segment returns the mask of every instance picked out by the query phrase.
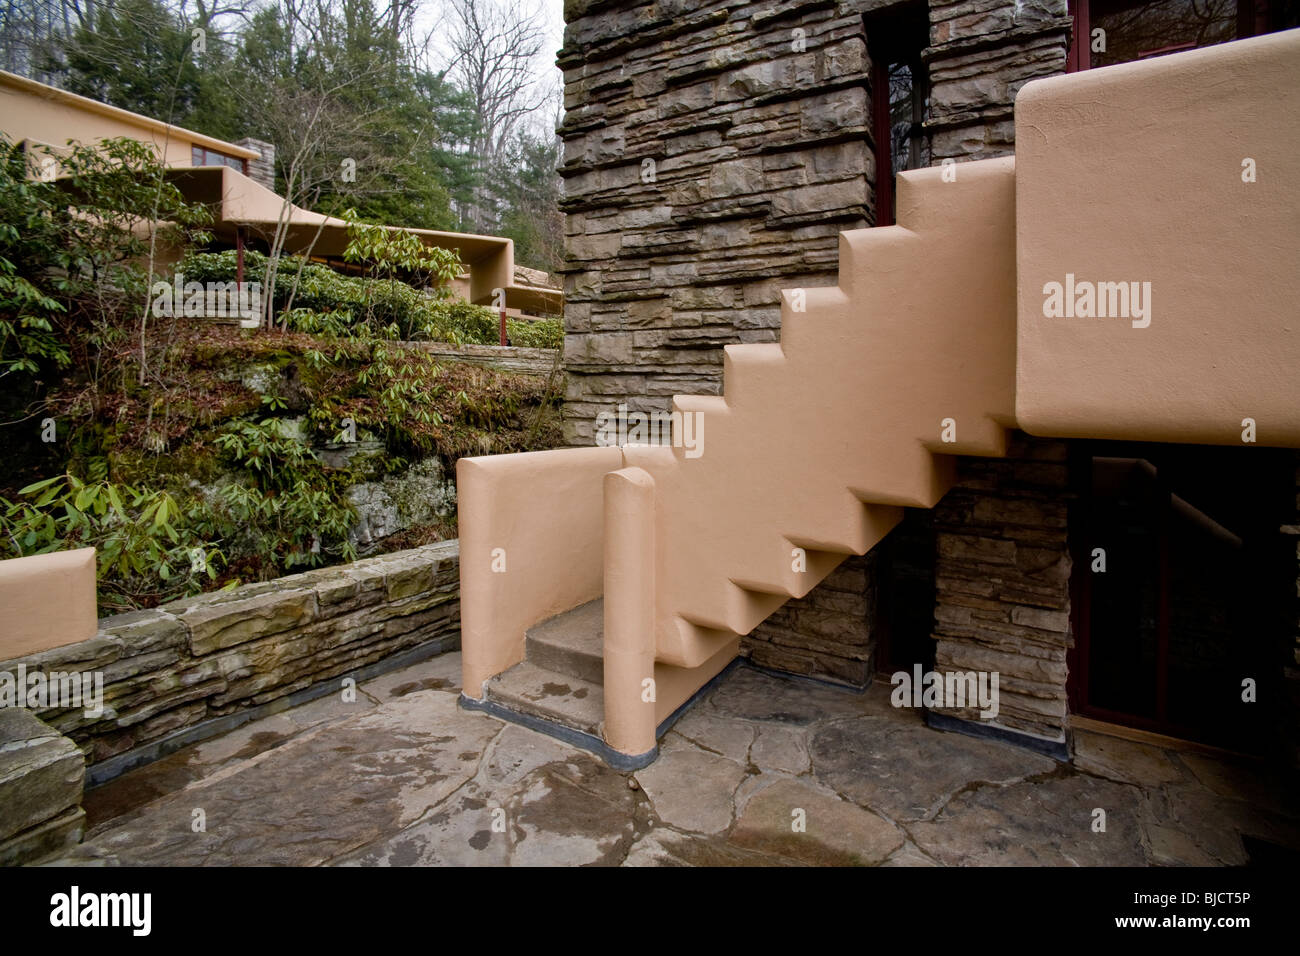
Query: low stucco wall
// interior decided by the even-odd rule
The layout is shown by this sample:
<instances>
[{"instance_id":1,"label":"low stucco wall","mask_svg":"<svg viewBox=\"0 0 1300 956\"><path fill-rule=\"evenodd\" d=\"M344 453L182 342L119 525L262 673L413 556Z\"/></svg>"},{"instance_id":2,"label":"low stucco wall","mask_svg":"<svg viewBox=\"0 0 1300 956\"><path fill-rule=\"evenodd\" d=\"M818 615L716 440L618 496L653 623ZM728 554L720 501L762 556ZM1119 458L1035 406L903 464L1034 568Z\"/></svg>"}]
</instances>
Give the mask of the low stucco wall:
<instances>
[{"instance_id":1,"label":"low stucco wall","mask_svg":"<svg viewBox=\"0 0 1300 956\"><path fill-rule=\"evenodd\" d=\"M101 619L98 632L88 640L0 662L0 672L102 672L104 712L90 717L83 707L34 709L35 715L74 741L93 765L150 745L206 722L278 702L325 681L346 676L393 655L435 641L443 651L459 646L459 542L454 540L177 601L155 609Z\"/></svg>"},{"instance_id":2,"label":"low stucco wall","mask_svg":"<svg viewBox=\"0 0 1300 956\"><path fill-rule=\"evenodd\" d=\"M96 556L93 547L0 560L0 647L0 657L16 657L87 639L96 632Z\"/></svg>"},{"instance_id":3,"label":"low stucco wall","mask_svg":"<svg viewBox=\"0 0 1300 956\"><path fill-rule=\"evenodd\" d=\"M467 696L481 698L483 682L524 660L526 630L534 624L599 597L603 591L603 482L605 474L622 466L623 454L616 446L460 458L457 464L459 529L464 548L464 566L471 571L461 577L464 626L463 688Z\"/></svg>"}]
</instances>

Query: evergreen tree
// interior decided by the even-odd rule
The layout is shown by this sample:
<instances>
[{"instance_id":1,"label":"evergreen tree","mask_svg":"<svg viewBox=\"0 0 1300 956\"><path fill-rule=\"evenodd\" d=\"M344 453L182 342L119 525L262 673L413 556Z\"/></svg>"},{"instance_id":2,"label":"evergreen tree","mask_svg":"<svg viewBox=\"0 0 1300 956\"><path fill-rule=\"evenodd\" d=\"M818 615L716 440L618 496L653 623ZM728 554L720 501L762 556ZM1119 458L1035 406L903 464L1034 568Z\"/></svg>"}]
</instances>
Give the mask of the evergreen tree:
<instances>
[{"instance_id":1,"label":"evergreen tree","mask_svg":"<svg viewBox=\"0 0 1300 956\"><path fill-rule=\"evenodd\" d=\"M61 62L50 65L64 75L68 90L135 112L223 138L238 134L232 101L224 92L223 76L229 65L229 46L209 22L186 23L158 0L120 0L116 4L98 7L87 24L77 28L63 47ZM204 29L203 51L195 50L192 29Z\"/></svg>"}]
</instances>

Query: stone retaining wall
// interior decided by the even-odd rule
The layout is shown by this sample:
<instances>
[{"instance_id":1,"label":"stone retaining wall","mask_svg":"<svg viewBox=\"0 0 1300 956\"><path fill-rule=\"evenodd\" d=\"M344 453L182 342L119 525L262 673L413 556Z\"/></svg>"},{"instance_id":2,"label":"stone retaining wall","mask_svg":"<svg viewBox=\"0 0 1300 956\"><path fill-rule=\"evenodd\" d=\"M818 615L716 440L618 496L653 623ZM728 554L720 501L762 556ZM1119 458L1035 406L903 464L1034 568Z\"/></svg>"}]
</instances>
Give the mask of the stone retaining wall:
<instances>
[{"instance_id":1,"label":"stone retaining wall","mask_svg":"<svg viewBox=\"0 0 1300 956\"><path fill-rule=\"evenodd\" d=\"M0 709L0 866L19 865L76 844L80 839L85 817L80 805L83 791L85 768L83 757L74 744L25 710L6 706Z\"/></svg>"},{"instance_id":2,"label":"stone retaining wall","mask_svg":"<svg viewBox=\"0 0 1300 956\"><path fill-rule=\"evenodd\" d=\"M87 716L83 708L36 710L34 714L76 743L92 765L150 745L202 723L280 701L297 692L346 675L415 646L436 643L439 651L459 647L459 598L458 541L453 540L174 602L155 609L101 619L98 634L89 640L0 663L0 672L16 673L21 664L30 672L102 672L105 711L100 717Z\"/></svg>"},{"instance_id":3,"label":"stone retaining wall","mask_svg":"<svg viewBox=\"0 0 1300 956\"><path fill-rule=\"evenodd\" d=\"M563 370L558 349L492 346L473 344L456 346L445 343L415 341L407 344L419 347L441 361L451 361L493 368L502 371L547 377L557 368L562 374Z\"/></svg>"}]
</instances>

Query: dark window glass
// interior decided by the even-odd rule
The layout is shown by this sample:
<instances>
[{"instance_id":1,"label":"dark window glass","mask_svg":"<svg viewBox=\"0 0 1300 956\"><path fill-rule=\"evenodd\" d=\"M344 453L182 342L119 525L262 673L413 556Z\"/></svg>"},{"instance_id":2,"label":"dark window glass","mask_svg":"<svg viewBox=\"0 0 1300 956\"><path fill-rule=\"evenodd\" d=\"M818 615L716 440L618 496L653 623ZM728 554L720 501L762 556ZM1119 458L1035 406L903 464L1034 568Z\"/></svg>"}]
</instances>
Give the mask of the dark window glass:
<instances>
[{"instance_id":1,"label":"dark window glass","mask_svg":"<svg viewBox=\"0 0 1300 956\"><path fill-rule=\"evenodd\" d=\"M1230 41L1238 37L1238 0L1156 0L1135 3L1122 1L1091 3L1088 41L1091 67L1096 68ZM1104 31L1104 40L1097 30Z\"/></svg>"},{"instance_id":2,"label":"dark window glass","mask_svg":"<svg viewBox=\"0 0 1300 956\"><path fill-rule=\"evenodd\" d=\"M922 54L929 44L928 12L924 4L909 4L904 9L864 18L871 61L872 135L876 161L875 204L875 225L888 225L894 222L896 176L900 171L931 166L931 153L924 125L927 109L928 77Z\"/></svg>"},{"instance_id":3,"label":"dark window glass","mask_svg":"<svg viewBox=\"0 0 1300 956\"><path fill-rule=\"evenodd\" d=\"M194 146L192 150L192 164L196 166L227 166L242 172L244 168L244 163L242 159L200 147Z\"/></svg>"},{"instance_id":4,"label":"dark window glass","mask_svg":"<svg viewBox=\"0 0 1300 956\"><path fill-rule=\"evenodd\" d=\"M894 175L903 170L921 168L930 165L930 152L928 142L922 131L926 101L924 72L918 63L895 63L889 65L891 171Z\"/></svg>"},{"instance_id":5,"label":"dark window glass","mask_svg":"<svg viewBox=\"0 0 1300 956\"><path fill-rule=\"evenodd\" d=\"M1273 683L1279 649L1285 646L1287 609L1294 593L1276 527L1294 508L1294 465L1285 454L1242 455L1237 448L1109 444L1096 448L1116 455L1091 457L1091 482L1071 520L1070 534L1076 546L1077 612L1076 648L1082 652L1086 691L1079 703L1099 717L1251 753L1267 740L1267 711L1242 704L1243 677L1257 678L1262 688ZM1096 547L1104 551L1105 569L1095 566Z\"/></svg>"}]
</instances>

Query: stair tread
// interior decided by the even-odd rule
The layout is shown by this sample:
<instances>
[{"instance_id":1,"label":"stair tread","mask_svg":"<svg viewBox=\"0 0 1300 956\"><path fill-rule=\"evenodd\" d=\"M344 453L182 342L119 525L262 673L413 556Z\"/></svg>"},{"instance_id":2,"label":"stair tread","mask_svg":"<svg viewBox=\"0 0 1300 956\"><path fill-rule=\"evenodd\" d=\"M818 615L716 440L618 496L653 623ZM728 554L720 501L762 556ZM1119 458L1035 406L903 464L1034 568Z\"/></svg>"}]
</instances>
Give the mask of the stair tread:
<instances>
[{"instance_id":1,"label":"stair tread","mask_svg":"<svg viewBox=\"0 0 1300 956\"><path fill-rule=\"evenodd\" d=\"M603 598L598 598L547 620L528 629L526 639L531 644L543 644L561 651L599 658L603 656Z\"/></svg>"},{"instance_id":2,"label":"stair tread","mask_svg":"<svg viewBox=\"0 0 1300 956\"><path fill-rule=\"evenodd\" d=\"M486 688L487 697L514 710L550 720L587 733L598 736L604 713L603 688L598 684L541 667L525 660L489 681Z\"/></svg>"}]
</instances>

